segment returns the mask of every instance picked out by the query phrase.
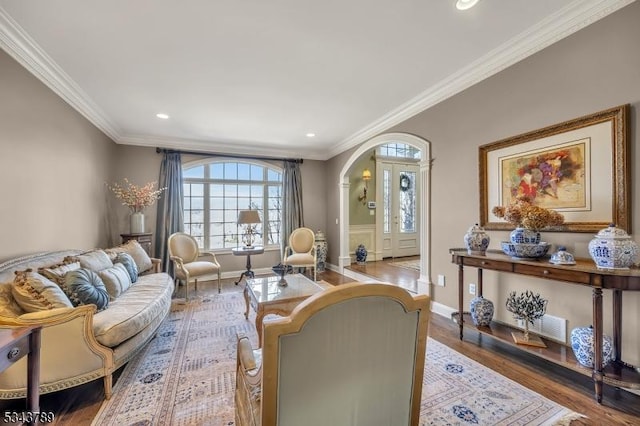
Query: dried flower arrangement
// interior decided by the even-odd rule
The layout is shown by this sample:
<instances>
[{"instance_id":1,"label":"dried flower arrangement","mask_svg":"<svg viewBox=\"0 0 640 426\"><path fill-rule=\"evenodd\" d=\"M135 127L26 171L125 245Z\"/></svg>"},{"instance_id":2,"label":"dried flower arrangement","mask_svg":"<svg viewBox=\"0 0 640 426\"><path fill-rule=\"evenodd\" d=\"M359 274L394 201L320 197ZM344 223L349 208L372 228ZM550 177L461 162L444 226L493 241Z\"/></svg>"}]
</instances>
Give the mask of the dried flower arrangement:
<instances>
[{"instance_id":1,"label":"dried flower arrangement","mask_svg":"<svg viewBox=\"0 0 640 426\"><path fill-rule=\"evenodd\" d=\"M161 194L166 188L155 189L157 182L150 182L141 187L131 183L126 177L123 184L116 183L112 185L107 185L109 189L113 192L118 199L122 200L122 204L130 208L132 212L140 212L145 208L153 204L159 199Z\"/></svg>"},{"instance_id":2,"label":"dried flower arrangement","mask_svg":"<svg viewBox=\"0 0 640 426\"><path fill-rule=\"evenodd\" d=\"M547 227L556 226L561 226L564 222L564 216L560 213L556 211L533 205L530 197L525 195L518 195L514 203L508 206L496 206L492 209L492 213L496 216L503 219L516 226L537 231Z\"/></svg>"}]
</instances>

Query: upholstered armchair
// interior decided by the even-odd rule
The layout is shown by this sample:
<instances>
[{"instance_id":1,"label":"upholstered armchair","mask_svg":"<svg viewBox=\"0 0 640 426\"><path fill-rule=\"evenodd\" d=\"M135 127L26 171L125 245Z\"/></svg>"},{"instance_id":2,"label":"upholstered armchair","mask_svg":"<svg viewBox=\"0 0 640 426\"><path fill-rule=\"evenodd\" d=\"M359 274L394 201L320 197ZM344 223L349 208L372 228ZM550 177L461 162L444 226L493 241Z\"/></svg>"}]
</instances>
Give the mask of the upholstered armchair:
<instances>
[{"instance_id":1,"label":"upholstered armchair","mask_svg":"<svg viewBox=\"0 0 640 426\"><path fill-rule=\"evenodd\" d=\"M302 227L294 230L289 237L289 244L285 247L282 264L298 268L303 267L313 267L314 275L314 281L316 281L317 275L316 271L317 259L317 255L315 247L315 235L312 229Z\"/></svg>"},{"instance_id":2,"label":"upholstered armchair","mask_svg":"<svg viewBox=\"0 0 640 426\"><path fill-rule=\"evenodd\" d=\"M404 289L387 284L369 284L353 283L333 287L315 295L298 305L290 315L263 323L263 349L253 350L247 336L239 336L238 343L235 402L236 406L236 425L417 425L419 420L428 323L430 298L425 295L412 296Z\"/></svg>"},{"instance_id":3,"label":"upholstered armchair","mask_svg":"<svg viewBox=\"0 0 640 426\"><path fill-rule=\"evenodd\" d=\"M200 252L197 241L191 235L181 232L171 234L168 240L168 249L170 258L174 263L174 270L177 280L184 282L185 288L185 298L188 303L189 299L189 293L188 289L190 280L194 279L196 293L198 289L198 278L206 275L217 274L218 293L221 289L221 268L214 253L208 252ZM197 260L204 255L212 257L212 260L203 261Z\"/></svg>"}]
</instances>

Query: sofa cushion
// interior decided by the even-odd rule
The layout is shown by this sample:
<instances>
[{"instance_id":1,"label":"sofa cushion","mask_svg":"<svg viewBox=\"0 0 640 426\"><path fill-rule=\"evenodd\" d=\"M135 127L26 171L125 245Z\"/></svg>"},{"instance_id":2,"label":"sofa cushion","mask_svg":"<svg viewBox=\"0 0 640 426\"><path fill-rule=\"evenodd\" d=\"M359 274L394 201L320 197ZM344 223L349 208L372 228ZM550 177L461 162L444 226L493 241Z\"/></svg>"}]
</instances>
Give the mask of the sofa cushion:
<instances>
[{"instance_id":1,"label":"sofa cushion","mask_svg":"<svg viewBox=\"0 0 640 426\"><path fill-rule=\"evenodd\" d=\"M139 243L135 240L129 240L128 242L120 246L112 248L106 250L107 254L114 260L117 254L123 252L129 254L134 260L140 274L152 268L153 264L149 256Z\"/></svg>"},{"instance_id":2,"label":"sofa cushion","mask_svg":"<svg viewBox=\"0 0 640 426\"><path fill-rule=\"evenodd\" d=\"M127 253L123 252L118 254L115 258L114 263L120 263L125 266L126 269L129 274L132 283L136 282L138 278L138 269L136 264L133 258Z\"/></svg>"},{"instance_id":3,"label":"sofa cushion","mask_svg":"<svg viewBox=\"0 0 640 426\"><path fill-rule=\"evenodd\" d=\"M92 304L96 305L98 312L104 309L108 306L109 300L109 295L105 286L101 278L94 272L88 269L81 268L68 272L65 276L65 282L64 286L67 294L75 306Z\"/></svg>"},{"instance_id":4,"label":"sofa cushion","mask_svg":"<svg viewBox=\"0 0 640 426\"><path fill-rule=\"evenodd\" d=\"M12 318L16 318L25 312L22 309L16 302L15 298L13 297L12 290L13 283L0 283L0 316Z\"/></svg>"},{"instance_id":5,"label":"sofa cushion","mask_svg":"<svg viewBox=\"0 0 640 426\"><path fill-rule=\"evenodd\" d=\"M171 297L173 290L173 282L170 276L165 273L156 273L140 276L136 284L132 286L118 298L110 302L108 309L95 315L93 325L95 337L102 344L109 347L114 347L135 335L153 322L155 318L166 314L167 304L171 302Z\"/></svg>"},{"instance_id":6,"label":"sofa cushion","mask_svg":"<svg viewBox=\"0 0 640 426\"><path fill-rule=\"evenodd\" d=\"M95 250L76 256L82 267L91 270L95 272L99 272L105 269L109 268L113 266L112 262L108 255L102 250Z\"/></svg>"},{"instance_id":7,"label":"sofa cushion","mask_svg":"<svg viewBox=\"0 0 640 426\"><path fill-rule=\"evenodd\" d=\"M16 275L12 287L12 294L19 306L26 312L35 312L43 310L66 307L72 307L71 302L58 285L45 277L28 269L25 271L16 271Z\"/></svg>"},{"instance_id":8,"label":"sofa cushion","mask_svg":"<svg viewBox=\"0 0 640 426\"><path fill-rule=\"evenodd\" d=\"M128 271L122 263L116 263L113 267L103 270L98 273L105 285L108 293L113 300L129 289L132 283Z\"/></svg>"},{"instance_id":9,"label":"sofa cushion","mask_svg":"<svg viewBox=\"0 0 640 426\"><path fill-rule=\"evenodd\" d=\"M70 261L66 260L59 264L43 267L38 269L38 273L42 274L49 279L55 282L62 287L65 285L65 277L66 273L72 271L77 270L81 268L80 261Z\"/></svg>"}]
</instances>

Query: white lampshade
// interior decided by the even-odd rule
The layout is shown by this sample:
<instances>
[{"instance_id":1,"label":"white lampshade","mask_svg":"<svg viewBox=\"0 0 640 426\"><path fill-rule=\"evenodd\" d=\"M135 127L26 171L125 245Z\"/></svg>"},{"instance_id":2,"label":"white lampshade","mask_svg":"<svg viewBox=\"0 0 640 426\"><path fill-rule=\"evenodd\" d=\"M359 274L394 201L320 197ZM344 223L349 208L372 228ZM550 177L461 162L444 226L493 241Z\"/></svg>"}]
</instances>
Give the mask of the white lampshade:
<instances>
[{"instance_id":1,"label":"white lampshade","mask_svg":"<svg viewBox=\"0 0 640 426\"><path fill-rule=\"evenodd\" d=\"M241 210L239 213L237 224L250 224L261 223L261 221L257 210Z\"/></svg>"}]
</instances>

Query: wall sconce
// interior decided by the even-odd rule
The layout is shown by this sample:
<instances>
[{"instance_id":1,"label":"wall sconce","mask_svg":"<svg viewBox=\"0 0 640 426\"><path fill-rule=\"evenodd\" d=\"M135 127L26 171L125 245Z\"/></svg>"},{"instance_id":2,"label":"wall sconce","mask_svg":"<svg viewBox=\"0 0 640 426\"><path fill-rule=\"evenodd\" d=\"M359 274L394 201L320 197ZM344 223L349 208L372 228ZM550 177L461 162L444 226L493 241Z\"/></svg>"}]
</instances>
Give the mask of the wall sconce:
<instances>
[{"instance_id":1,"label":"wall sconce","mask_svg":"<svg viewBox=\"0 0 640 426\"><path fill-rule=\"evenodd\" d=\"M366 201L367 197L368 182L372 177L371 173L368 169L364 169L362 173L362 179L364 182L363 194L358 197L359 202L360 201Z\"/></svg>"}]
</instances>

